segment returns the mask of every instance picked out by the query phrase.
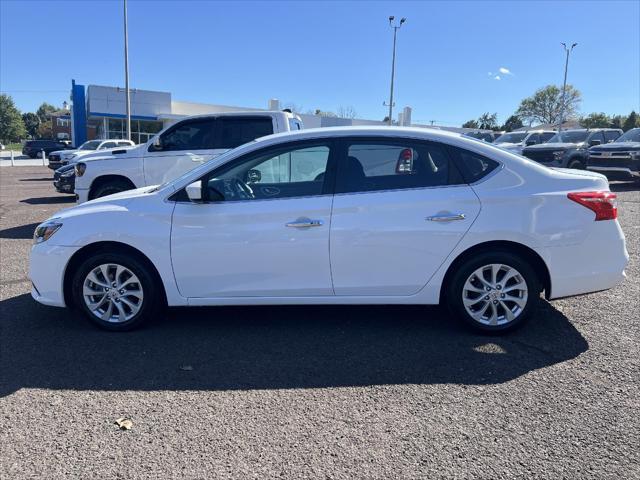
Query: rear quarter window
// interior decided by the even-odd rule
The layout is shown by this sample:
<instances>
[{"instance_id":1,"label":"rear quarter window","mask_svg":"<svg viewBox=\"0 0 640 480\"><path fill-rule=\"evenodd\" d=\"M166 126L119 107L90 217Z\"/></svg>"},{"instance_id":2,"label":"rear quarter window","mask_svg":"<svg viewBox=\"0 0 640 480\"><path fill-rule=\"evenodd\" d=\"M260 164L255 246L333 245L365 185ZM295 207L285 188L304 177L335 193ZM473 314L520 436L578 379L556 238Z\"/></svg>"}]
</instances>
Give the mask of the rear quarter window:
<instances>
[{"instance_id":1,"label":"rear quarter window","mask_svg":"<svg viewBox=\"0 0 640 480\"><path fill-rule=\"evenodd\" d=\"M219 133L217 145L216 147L222 149L232 149L261 137L274 133L273 126L273 121L271 117L219 117L216 127Z\"/></svg>"},{"instance_id":2,"label":"rear quarter window","mask_svg":"<svg viewBox=\"0 0 640 480\"><path fill-rule=\"evenodd\" d=\"M500 164L496 161L479 154L461 148L449 146L450 153L455 163L462 175L466 183L474 183L480 180L498 168Z\"/></svg>"}]
</instances>

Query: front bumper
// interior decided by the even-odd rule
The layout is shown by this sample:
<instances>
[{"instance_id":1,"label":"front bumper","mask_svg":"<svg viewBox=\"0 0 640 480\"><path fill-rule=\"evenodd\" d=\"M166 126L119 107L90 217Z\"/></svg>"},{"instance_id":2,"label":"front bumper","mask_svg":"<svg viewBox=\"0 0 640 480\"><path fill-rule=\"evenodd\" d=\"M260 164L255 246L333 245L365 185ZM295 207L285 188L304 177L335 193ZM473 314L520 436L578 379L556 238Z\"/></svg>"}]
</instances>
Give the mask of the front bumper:
<instances>
[{"instance_id":1,"label":"front bumper","mask_svg":"<svg viewBox=\"0 0 640 480\"><path fill-rule=\"evenodd\" d=\"M30 253L29 274L29 278L33 285L31 295L37 301L45 305L61 307L65 307L64 294L64 274L69 261L73 254L79 250L79 247L72 247L52 246L45 243L33 245Z\"/></svg>"},{"instance_id":2,"label":"front bumper","mask_svg":"<svg viewBox=\"0 0 640 480\"><path fill-rule=\"evenodd\" d=\"M62 193L73 194L75 187L75 176L61 176L55 175L53 185L57 192Z\"/></svg>"},{"instance_id":3,"label":"front bumper","mask_svg":"<svg viewBox=\"0 0 640 480\"><path fill-rule=\"evenodd\" d=\"M81 189L75 188L76 200L77 203L80 204L88 201L89 191L89 189Z\"/></svg>"}]
</instances>

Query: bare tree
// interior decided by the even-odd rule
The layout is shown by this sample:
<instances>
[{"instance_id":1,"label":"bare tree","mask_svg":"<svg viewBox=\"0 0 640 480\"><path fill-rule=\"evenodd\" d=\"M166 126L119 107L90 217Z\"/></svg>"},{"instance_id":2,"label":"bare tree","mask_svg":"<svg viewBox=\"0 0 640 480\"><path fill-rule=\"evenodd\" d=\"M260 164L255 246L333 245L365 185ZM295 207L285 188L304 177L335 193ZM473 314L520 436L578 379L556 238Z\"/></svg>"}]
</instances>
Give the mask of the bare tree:
<instances>
[{"instance_id":1,"label":"bare tree","mask_svg":"<svg viewBox=\"0 0 640 480\"><path fill-rule=\"evenodd\" d=\"M295 103L293 102L289 102L285 103L283 108L291 110L294 113L299 114L303 112L303 106Z\"/></svg>"},{"instance_id":2,"label":"bare tree","mask_svg":"<svg viewBox=\"0 0 640 480\"><path fill-rule=\"evenodd\" d=\"M357 114L356 109L352 106L340 106L337 111L337 116L341 118L353 119L356 118Z\"/></svg>"}]
</instances>

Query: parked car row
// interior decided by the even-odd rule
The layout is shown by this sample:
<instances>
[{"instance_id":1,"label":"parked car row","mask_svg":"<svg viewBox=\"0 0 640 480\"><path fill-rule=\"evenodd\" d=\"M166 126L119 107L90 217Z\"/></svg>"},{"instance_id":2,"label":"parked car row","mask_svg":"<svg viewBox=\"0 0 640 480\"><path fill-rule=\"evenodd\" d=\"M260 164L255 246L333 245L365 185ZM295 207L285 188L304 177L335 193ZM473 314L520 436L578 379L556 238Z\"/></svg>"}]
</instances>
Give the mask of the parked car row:
<instances>
[{"instance_id":1,"label":"parked car row","mask_svg":"<svg viewBox=\"0 0 640 480\"><path fill-rule=\"evenodd\" d=\"M129 140L112 139L106 140L97 139L88 141L79 146L77 149L67 149L55 151L49 153L49 168L54 170L68 164L72 160L77 159L91 152L107 150L118 148L136 146L133 142Z\"/></svg>"},{"instance_id":2,"label":"parked car row","mask_svg":"<svg viewBox=\"0 0 640 480\"><path fill-rule=\"evenodd\" d=\"M587 169L604 174L609 178L613 180L627 180L631 179L640 180L640 128L635 128L626 132L615 141L605 145L595 146L589 149L587 164Z\"/></svg>"}]
</instances>

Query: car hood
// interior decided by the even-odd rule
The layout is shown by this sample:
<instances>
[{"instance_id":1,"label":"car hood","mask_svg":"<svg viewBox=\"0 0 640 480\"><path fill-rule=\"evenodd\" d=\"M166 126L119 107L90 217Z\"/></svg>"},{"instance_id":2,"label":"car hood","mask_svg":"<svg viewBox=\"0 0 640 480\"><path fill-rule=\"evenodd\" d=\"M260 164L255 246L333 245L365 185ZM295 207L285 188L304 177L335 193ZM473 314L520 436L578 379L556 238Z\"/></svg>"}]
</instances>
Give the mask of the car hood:
<instances>
[{"instance_id":1,"label":"car hood","mask_svg":"<svg viewBox=\"0 0 640 480\"><path fill-rule=\"evenodd\" d=\"M96 199L62 210L56 213L51 219L63 220L82 215L92 215L96 213L110 211L126 211L129 204L139 198L154 194L157 186L147 186L137 189L121 192Z\"/></svg>"},{"instance_id":2,"label":"car hood","mask_svg":"<svg viewBox=\"0 0 640 480\"><path fill-rule=\"evenodd\" d=\"M50 153L50 155L53 154L63 155L64 154L72 154L80 152L80 150L78 149L65 149L63 150L57 150Z\"/></svg>"},{"instance_id":3,"label":"car hood","mask_svg":"<svg viewBox=\"0 0 640 480\"><path fill-rule=\"evenodd\" d=\"M100 151L82 155L82 162L86 162L98 160L106 160L118 158L125 158L141 156L144 150L145 144L142 145L119 147L112 149Z\"/></svg>"},{"instance_id":4,"label":"car hood","mask_svg":"<svg viewBox=\"0 0 640 480\"><path fill-rule=\"evenodd\" d=\"M640 142L614 142L605 145L595 146L590 148L590 151L603 151L612 152L619 151L640 150Z\"/></svg>"},{"instance_id":5,"label":"car hood","mask_svg":"<svg viewBox=\"0 0 640 480\"><path fill-rule=\"evenodd\" d=\"M521 143L501 142L502 143L493 144L500 148L513 149L519 148L523 146L523 144Z\"/></svg>"}]
</instances>

